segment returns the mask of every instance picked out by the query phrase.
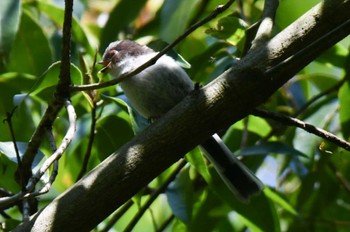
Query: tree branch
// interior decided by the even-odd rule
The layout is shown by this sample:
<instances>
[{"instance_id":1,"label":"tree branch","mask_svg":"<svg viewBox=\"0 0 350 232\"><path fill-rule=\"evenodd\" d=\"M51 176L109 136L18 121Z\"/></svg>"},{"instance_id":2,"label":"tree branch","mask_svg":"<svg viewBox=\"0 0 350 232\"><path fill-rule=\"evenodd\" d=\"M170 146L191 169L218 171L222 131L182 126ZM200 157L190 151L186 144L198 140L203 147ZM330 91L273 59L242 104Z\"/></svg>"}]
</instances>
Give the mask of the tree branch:
<instances>
[{"instance_id":1,"label":"tree branch","mask_svg":"<svg viewBox=\"0 0 350 232\"><path fill-rule=\"evenodd\" d=\"M278 0L265 0L263 13L261 21L254 40L252 44L252 48L253 48L260 45L259 44L267 42L271 37L272 35L274 24L275 17L279 2Z\"/></svg>"},{"instance_id":2,"label":"tree branch","mask_svg":"<svg viewBox=\"0 0 350 232\"><path fill-rule=\"evenodd\" d=\"M70 95L69 88L71 82L70 73L70 54L71 32L72 18L73 4L73 0L66 0L66 8L64 18L63 33L62 56L61 68L59 77L59 81L56 90L53 101L49 104L38 126L32 136L29 142L22 161L23 166L24 180L24 184L27 183L32 174L31 169L32 163L42 141L45 135L46 129L51 127L59 112L63 106L66 99L68 99ZM21 170L17 170L17 174L18 172Z\"/></svg>"},{"instance_id":3,"label":"tree branch","mask_svg":"<svg viewBox=\"0 0 350 232\"><path fill-rule=\"evenodd\" d=\"M278 88L321 53L320 49L313 50L301 61L292 59L290 64L286 64L286 69L277 69L268 76L264 74L266 70L286 59L297 51L311 43L322 35L350 19L350 0L328 0L319 4L273 38L266 45L253 49L240 61L218 78L203 88L192 93L160 119L114 153L72 187L52 202L28 221L17 227L15 231L40 231L44 229L52 231L89 231L130 198L154 178L179 159L187 152L216 132L243 118L256 107L267 100ZM350 33L350 28L346 27L340 34L333 34L330 38L333 44L340 40ZM329 48L330 43L323 41L320 45L323 51Z\"/></svg>"},{"instance_id":4,"label":"tree branch","mask_svg":"<svg viewBox=\"0 0 350 232\"><path fill-rule=\"evenodd\" d=\"M298 127L308 132L316 135L335 144L336 145L345 149L346 150L350 151L350 143L325 130L318 128L313 125L304 122L296 118L289 117L285 116L259 109L254 109L251 114L260 117L265 118L269 118L279 122L285 125Z\"/></svg>"},{"instance_id":5,"label":"tree branch","mask_svg":"<svg viewBox=\"0 0 350 232\"><path fill-rule=\"evenodd\" d=\"M70 101L68 99L65 103L68 114L69 120L69 127L60 145L56 151L44 162L40 168L29 180L24 190L14 195L6 197L0 198L0 207L3 207L7 205L22 199L25 198L35 197L36 196L47 192L49 187L50 187L53 180L52 178L56 178L54 173L48 183L39 191L32 193L36 185L45 172L49 169L50 166L60 159L60 158L72 140L73 139L76 127L76 116L75 111Z\"/></svg>"}]
</instances>

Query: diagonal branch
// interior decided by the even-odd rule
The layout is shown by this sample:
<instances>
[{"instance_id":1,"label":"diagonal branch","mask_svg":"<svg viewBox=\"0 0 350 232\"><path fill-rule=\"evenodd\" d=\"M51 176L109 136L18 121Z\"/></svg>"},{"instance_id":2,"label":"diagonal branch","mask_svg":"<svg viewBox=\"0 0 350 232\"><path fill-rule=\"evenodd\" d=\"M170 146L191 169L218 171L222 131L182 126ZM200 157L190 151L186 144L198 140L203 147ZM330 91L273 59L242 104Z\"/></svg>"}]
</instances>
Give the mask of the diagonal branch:
<instances>
[{"instance_id":1,"label":"diagonal branch","mask_svg":"<svg viewBox=\"0 0 350 232\"><path fill-rule=\"evenodd\" d=\"M350 151L350 143L325 130L321 128L319 128L311 124L309 124L296 118L289 117L287 116L281 115L271 112L266 111L261 109L254 109L251 114L259 117L268 118L289 126L294 126L302 129L308 132L316 135L335 144L336 145Z\"/></svg>"}]
</instances>

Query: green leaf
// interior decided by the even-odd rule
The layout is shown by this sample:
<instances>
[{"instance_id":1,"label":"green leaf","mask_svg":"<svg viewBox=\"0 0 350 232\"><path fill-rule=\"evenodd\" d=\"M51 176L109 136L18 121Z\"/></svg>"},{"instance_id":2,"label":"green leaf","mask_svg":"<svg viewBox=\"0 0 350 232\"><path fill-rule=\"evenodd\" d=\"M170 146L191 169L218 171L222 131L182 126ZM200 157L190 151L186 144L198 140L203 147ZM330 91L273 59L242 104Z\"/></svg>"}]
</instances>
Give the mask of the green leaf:
<instances>
[{"instance_id":1,"label":"green leaf","mask_svg":"<svg viewBox=\"0 0 350 232\"><path fill-rule=\"evenodd\" d=\"M48 68L44 73L38 80L36 84L33 88L30 94L32 95L36 95L47 89L51 87L56 86L59 80L59 76L61 64L61 61L57 61L48 67ZM70 67L70 71L72 83L77 84L81 84L83 79L82 74L78 67L71 63Z\"/></svg>"},{"instance_id":2,"label":"green leaf","mask_svg":"<svg viewBox=\"0 0 350 232\"><path fill-rule=\"evenodd\" d=\"M176 50L171 49L171 50L166 53L166 54L174 59L182 68L186 68L187 69L191 68L191 64L186 61L182 56L175 51ZM147 45L149 47L158 52L165 48L169 44L164 41L160 40L155 40L157 41L153 41Z\"/></svg>"},{"instance_id":3,"label":"green leaf","mask_svg":"<svg viewBox=\"0 0 350 232\"><path fill-rule=\"evenodd\" d=\"M209 183L211 181L211 177L207 166L206 161L199 148L196 148L186 155L186 159L196 170L204 179L205 181Z\"/></svg>"},{"instance_id":4,"label":"green leaf","mask_svg":"<svg viewBox=\"0 0 350 232\"><path fill-rule=\"evenodd\" d=\"M109 100L116 104L123 110L129 114L130 119L133 131L134 131L134 134L137 134L144 130L145 128L149 126L149 121L138 114L131 106L128 102L127 98L123 95L116 97L112 97L105 95L101 94L101 97L107 100Z\"/></svg>"},{"instance_id":5,"label":"green leaf","mask_svg":"<svg viewBox=\"0 0 350 232\"><path fill-rule=\"evenodd\" d=\"M270 199L263 192L256 196L252 197L248 203L244 203L237 199L233 194L226 186L217 173L214 168L210 168L212 178L213 176L213 181L209 185L210 189L221 199L240 215L241 215L245 225L252 231L280 231L280 226L279 221L276 210Z\"/></svg>"},{"instance_id":6,"label":"green leaf","mask_svg":"<svg viewBox=\"0 0 350 232\"><path fill-rule=\"evenodd\" d=\"M20 0L2 0L0 3L0 60L3 60L2 56L3 57L8 55L12 47L18 27L19 27L20 9Z\"/></svg>"},{"instance_id":7,"label":"green leaf","mask_svg":"<svg viewBox=\"0 0 350 232\"><path fill-rule=\"evenodd\" d=\"M349 51L343 46L339 44L336 44L336 45L327 50L321 54L321 56L317 58L317 61L321 62L327 65L331 64L332 65L342 68L346 64Z\"/></svg>"},{"instance_id":8,"label":"green leaf","mask_svg":"<svg viewBox=\"0 0 350 232\"><path fill-rule=\"evenodd\" d=\"M276 17L276 21L280 28L284 28L287 26L303 14L310 9L315 5L321 1L319 0L310 0L306 1L300 0L283 0L285 1L280 1Z\"/></svg>"},{"instance_id":9,"label":"green leaf","mask_svg":"<svg viewBox=\"0 0 350 232\"><path fill-rule=\"evenodd\" d=\"M113 152L130 140L134 136L129 123L116 115L110 115L97 121L96 130L98 135L95 139L95 148L97 149L100 160L103 160Z\"/></svg>"},{"instance_id":10,"label":"green leaf","mask_svg":"<svg viewBox=\"0 0 350 232\"><path fill-rule=\"evenodd\" d=\"M0 152L5 155L13 162L17 163L16 153L13 142L0 142ZM28 143L24 142L16 142L20 158L21 156L22 158L26 150L27 146ZM34 168L38 165L42 158L44 158L44 154L39 150L37 153L32 165L33 169Z\"/></svg>"},{"instance_id":11,"label":"green leaf","mask_svg":"<svg viewBox=\"0 0 350 232\"><path fill-rule=\"evenodd\" d=\"M52 62L52 52L47 38L39 24L30 16L30 14L24 11L21 16L21 22L10 55L8 66L8 70L15 72L32 74L38 76L42 74Z\"/></svg>"},{"instance_id":12,"label":"green leaf","mask_svg":"<svg viewBox=\"0 0 350 232\"><path fill-rule=\"evenodd\" d=\"M186 231L196 232L209 231L221 231L215 229L218 224L228 214L231 209L224 204L223 203L220 198L211 191L208 190L203 192L197 199L196 205L195 203L194 208L193 218L191 222L188 226ZM232 229L226 231L233 231Z\"/></svg>"},{"instance_id":13,"label":"green leaf","mask_svg":"<svg viewBox=\"0 0 350 232\"><path fill-rule=\"evenodd\" d=\"M76 42L80 44L82 48L86 49L86 51L89 55L93 57L94 56L96 52L96 48L93 48L87 36L87 34L80 22L74 17L73 16L72 25L72 34L75 41ZM41 12L46 14L51 20L62 28L63 27L64 9L50 3L46 1L36 1L36 5L40 11Z\"/></svg>"},{"instance_id":14,"label":"green leaf","mask_svg":"<svg viewBox=\"0 0 350 232\"><path fill-rule=\"evenodd\" d=\"M350 137L350 89L350 81L345 82L338 92L339 103L340 105L339 113L340 117L341 129L343 136L345 139L349 139Z\"/></svg>"},{"instance_id":15,"label":"green leaf","mask_svg":"<svg viewBox=\"0 0 350 232\"><path fill-rule=\"evenodd\" d=\"M17 160L16 153L13 142L0 142L0 165L1 169L0 174L0 186L4 187L4 188L15 192L19 190L19 187L14 178L17 167ZM35 158L32 164L32 169L34 173L40 166L41 162L43 162L45 157L43 153L39 150L35 156ZM19 155L22 158L25 152L28 143L24 142L17 142L17 144Z\"/></svg>"},{"instance_id":16,"label":"green leaf","mask_svg":"<svg viewBox=\"0 0 350 232\"><path fill-rule=\"evenodd\" d=\"M190 222L192 214L193 196L193 189L191 180L189 174L189 168L187 167L181 171L173 182L171 182L166 190L166 195L170 206L175 216L180 219L186 224Z\"/></svg>"},{"instance_id":17,"label":"green leaf","mask_svg":"<svg viewBox=\"0 0 350 232\"><path fill-rule=\"evenodd\" d=\"M110 42L114 41L117 37L117 35L129 26L134 20L141 10L147 1L148 0L133 0L131 8L130 1L123 0L125 1L120 1L112 11L109 16L108 21L104 27L101 35L100 44L100 52L103 52Z\"/></svg>"},{"instance_id":18,"label":"green leaf","mask_svg":"<svg viewBox=\"0 0 350 232\"><path fill-rule=\"evenodd\" d=\"M262 137L266 136L270 131L271 130L271 126L267 123L265 119L259 117L251 116L250 114L248 124L248 129L250 133L254 133ZM230 128L230 130L234 129L245 130L244 120L240 120L240 121L234 124L233 127ZM224 139L226 140L226 135Z\"/></svg>"},{"instance_id":19,"label":"green leaf","mask_svg":"<svg viewBox=\"0 0 350 232\"><path fill-rule=\"evenodd\" d=\"M175 1L171 0L166 0L163 5L160 16L161 18L161 27L160 38L166 42L170 42L183 33L188 26L190 20L194 9L198 1L199 0L179 0Z\"/></svg>"},{"instance_id":20,"label":"green leaf","mask_svg":"<svg viewBox=\"0 0 350 232\"><path fill-rule=\"evenodd\" d=\"M9 112L13 109L14 105L12 101L12 99L14 95L22 92L26 92L30 91L30 87L35 83L35 77L31 75L15 73L5 73L0 75L0 87L1 85L0 97L1 101L0 102L0 118L5 112Z\"/></svg>"},{"instance_id":21,"label":"green leaf","mask_svg":"<svg viewBox=\"0 0 350 232\"><path fill-rule=\"evenodd\" d=\"M284 199L278 194L270 189L271 188L266 187L264 190L265 195L274 202L280 206L285 210L295 216L299 215L298 214L298 213L294 207L288 202Z\"/></svg>"},{"instance_id":22,"label":"green leaf","mask_svg":"<svg viewBox=\"0 0 350 232\"><path fill-rule=\"evenodd\" d=\"M221 39L228 39L233 45L237 45L241 39L243 39L245 35L245 28L246 23L242 20L236 17L231 15L220 19L217 25L217 28L211 28L206 30L205 32L216 38Z\"/></svg>"},{"instance_id":23,"label":"green leaf","mask_svg":"<svg viewBox=\"0 0 350 232\"><path fill-rule=\"evenodd\" d=\"M297 150L292 147L280 142L264 142L257 145L247 147L235 153L238 155L244 156L261 154L265 155L273 153L288 155L297 156L307 157L305 154Z\"/></svg>"}]
</instances>

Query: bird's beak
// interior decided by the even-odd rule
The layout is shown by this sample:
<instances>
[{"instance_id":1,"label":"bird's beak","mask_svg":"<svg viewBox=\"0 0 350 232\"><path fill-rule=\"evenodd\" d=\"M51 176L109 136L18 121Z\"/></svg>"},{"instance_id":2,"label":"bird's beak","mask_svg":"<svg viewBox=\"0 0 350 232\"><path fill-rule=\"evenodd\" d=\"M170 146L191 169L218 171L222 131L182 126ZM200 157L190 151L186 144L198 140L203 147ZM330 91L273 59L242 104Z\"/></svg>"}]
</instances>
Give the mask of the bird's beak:
<instances>
[{"instance_id":1,"label":"bird's beak","mask_svg":"<svg viewBox=\"0 0 350 232\"><path fill-rule=\"evenodd\" d=\"M104 66L99 72L99 73L103 73L107 72L110 67L111 61L108 61L103 60L99 61L96 63Z\"/></svg>"}]
</instances>

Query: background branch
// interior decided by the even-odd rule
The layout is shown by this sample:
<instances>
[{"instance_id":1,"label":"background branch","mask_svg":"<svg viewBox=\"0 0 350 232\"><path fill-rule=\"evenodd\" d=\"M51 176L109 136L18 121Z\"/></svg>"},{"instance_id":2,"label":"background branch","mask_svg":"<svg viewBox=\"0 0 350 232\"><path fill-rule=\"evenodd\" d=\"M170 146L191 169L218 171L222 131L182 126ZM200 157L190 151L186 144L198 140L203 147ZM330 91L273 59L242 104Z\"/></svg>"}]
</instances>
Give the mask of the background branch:
<instances>
[{"instance_id":1,"label":"background branch","mask_svg":"<svg viewBox=\"0 0 350 232\"><path fill-rule=\"evenodd\" d=\"M289 117L287 116L281 115L271 112L266 111L261 109L255 109L252 111L252 115L264 118L268 118L279 122L282 124L290 126L294 126L302 129L308 132L318 136L333 143L338 146L343 148L346 150L350 151L350 143L325 130L318 128L313 125L304 122L296 118Z\"/></svg>"},{"instance_id":2,"label":"background branch","mask_svg":"<svg viewBox=\"0 0 350 232\"><path fill-rule=\"evenodd\" d=\"M75 111L71 103L67 100L65 104L68 114L70 124L68 129L60 145L56 151L45 161L37 172L29 179L28 183L25 188L25 191L22 191L14 195L7 197L0 198L0 207L3 207L7 205L22 199L23 198L30 198L47 192L52 183L55 177L55 172L51 177L52 179L39 191L31 193L40 179L49 168L53 164L61 157L64 151L65 151L72 140L73 139L76 127L76 116Z\"/></svg>"},{"instance_id":3,"label":"background branch","mask_svg":"<svg viewBox=\"0 0 350 232\"><path fill-rule=\"evenodd\" d=\"M62 55L62 59L61 66L58 83L55 94L54 95L54 99L49 104L38 126L32 136L29 142L22 161L23 165L24 184L27 183L32 174L31 169L32 163L42 141L44 137L47 128L51 128L53 123L64 104L65 100L70 97L69 87L71 82L70 79L70 54L71 32L72 18L73 4L73 0L66 0L65 3L66 8L64 18L63 30ZM21 170L17 170L17 174L18 172Z\"/></svg>"},{"instance_id":4,"label":"background branch","mask_svg":"<svg viewBox=\"0 0 350 232\"><path fill-rule=\"evenodd\" d=\"M275 17L279 2L278 0L265 0L264 7L264 8L261 21L254 40L253 43L253 48L261 43L263 43L267 41L267 40L271 38L273 30Z\"/></svg>"}]
</instances>

